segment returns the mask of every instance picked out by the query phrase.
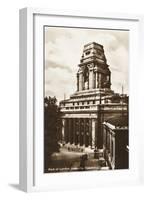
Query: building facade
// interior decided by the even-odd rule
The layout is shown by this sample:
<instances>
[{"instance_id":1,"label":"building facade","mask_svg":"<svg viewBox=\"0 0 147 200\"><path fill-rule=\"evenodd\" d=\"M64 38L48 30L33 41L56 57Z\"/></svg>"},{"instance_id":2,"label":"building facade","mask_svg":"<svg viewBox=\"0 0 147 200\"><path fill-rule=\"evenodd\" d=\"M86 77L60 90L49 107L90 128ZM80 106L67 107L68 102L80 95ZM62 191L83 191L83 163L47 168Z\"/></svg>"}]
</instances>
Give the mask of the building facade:
<instances>
[{"instance_id":1,"label":"building facade","mask_svg":"<svg viewBox=\"0 0 147 200\"><path fill-rule=\"evenodd\" d=\"M105 56L104 50L103 46L97 43L93 42L88 44L84 45L83 53L81 57L80 64L78 65L77 78L77 89L74 94L71 95L69 99L65 99L60 102L60 106L62 114L62 143L69 144L81 147L87 147L93 149L103 149L103 130L102 123L106 120L113 116L119 116L123 113L127 116L127 96L118 94L111 90L111 72Z\"/></svg>"},{"instance_id":2,"label":"building facade","mask_svg":"<svg viewBox=\"0 0 147 200\"><path fill-rule=\"evenodd\" d=\"M112 118L103 123L103 142L104 158L106 161L110 169L128 169L129 167L129 144L128 125L128 117L123 115L118 118Z\"/></svg>"}]
</instances>

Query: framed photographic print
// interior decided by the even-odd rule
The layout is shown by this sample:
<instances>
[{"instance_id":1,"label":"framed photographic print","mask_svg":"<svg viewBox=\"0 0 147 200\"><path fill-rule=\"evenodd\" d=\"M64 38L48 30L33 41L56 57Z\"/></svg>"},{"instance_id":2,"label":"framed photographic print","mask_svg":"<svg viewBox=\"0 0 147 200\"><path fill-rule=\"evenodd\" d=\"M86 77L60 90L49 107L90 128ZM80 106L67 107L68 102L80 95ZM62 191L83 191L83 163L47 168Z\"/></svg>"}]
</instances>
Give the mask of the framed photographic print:
<instances>
[{"instance_id":1,"label":"framed photographic print","mask_svg":"<svg viewBox=\"0 0 147 200\"><path fill-rule=\"evenodd\" d=\"M74 12L62 11L49 11L45 9L37 9L25 8L20 11L20 188L26 192L62 189L85 188L104 186L117 185L140 184L143 182L143 130L139 113L138 94L143 90L139 80L143 66L143 35L142 16L98 13L83 13L78 11Z\"/></svg>"}]
</instances>

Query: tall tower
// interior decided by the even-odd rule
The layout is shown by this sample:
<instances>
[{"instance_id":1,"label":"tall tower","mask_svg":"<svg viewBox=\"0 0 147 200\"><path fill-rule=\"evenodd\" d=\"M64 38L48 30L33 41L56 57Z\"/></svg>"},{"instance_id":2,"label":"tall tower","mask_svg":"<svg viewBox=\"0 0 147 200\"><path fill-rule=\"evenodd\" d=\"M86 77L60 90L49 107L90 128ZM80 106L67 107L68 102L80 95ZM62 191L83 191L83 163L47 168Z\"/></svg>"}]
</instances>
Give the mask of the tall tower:
<instances>
[{"instance_id":1,"label":"tall tower","mask_svg":"<svg viewBox=\"0 0 147 200\"><path fill-rule=\"evenodd\" d=\"M80 61L78 73L77 71L77 91L87 90L96 89L111 89L111 73L107 64L107 61L104 52L103 46L97 43L94 42L84 45L83 53Z\"/></svg>"},{"instance_id":2,"label":"tall tower","mask_svg":"<svg viewBox=\"0 0 147 200\"><path fill-rule=\"evenodd\" d=\"M93 42L85 45L84 47L77 74L77 91L71 95L69 99L65 99L62 101L60 101L60 108L61 108L63 124L62 129L62 142L73 144L79 147L84 146L84 148L90 147L92 149L103 149L103 131L102 127L104 120L114 117L122 116L122 111L125 115L127 112L127 105L120 103L121 97L117 96L117 101L114 100L116 96L113 90L111 90L111 74L105 55L103 46L97 43Z\"/></svg>"}]
</instances>

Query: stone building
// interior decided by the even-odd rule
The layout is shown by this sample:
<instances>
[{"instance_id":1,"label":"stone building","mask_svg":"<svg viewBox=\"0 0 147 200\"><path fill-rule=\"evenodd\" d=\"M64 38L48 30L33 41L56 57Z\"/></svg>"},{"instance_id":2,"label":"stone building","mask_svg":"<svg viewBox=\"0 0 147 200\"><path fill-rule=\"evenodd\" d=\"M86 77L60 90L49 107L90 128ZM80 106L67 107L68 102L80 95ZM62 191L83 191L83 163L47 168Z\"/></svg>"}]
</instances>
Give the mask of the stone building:
<instances>
[{"instance_id":1,"label":"stone building","mask_svg":"<svg viewBox=\"0 0 147 200\"><path fill-rule=\"evenodd\" d=\"M88 44L84 45L83 53L80 62L78 66L77 77L77 89L74 94L71 95L69 99L61 100L60 104L62 115L62 142L68 144L75 145L79 147L88 147L92 149L101 149L103 146L103 136L102 123L107 119L113 116L118 116L122 114L122 112L127 115L127 96L118 94L111 90L111 72L105 56L104 50L103 46L97 43L93 42Z\"/></svg>"},{"instance_id":2,"label":"stone building","mask_svg":"<svg viewBox=\"0 0 147 200\"><path fill-rule=\"evenodd\" d=\"M104 157L110 169L128 169L129 165L129 144L128 125L128 117L123 115L121 116L116 118L114 117L113 119L113 117L109 119L103 123L103 143Z\"/></svg>"}]
</instances>

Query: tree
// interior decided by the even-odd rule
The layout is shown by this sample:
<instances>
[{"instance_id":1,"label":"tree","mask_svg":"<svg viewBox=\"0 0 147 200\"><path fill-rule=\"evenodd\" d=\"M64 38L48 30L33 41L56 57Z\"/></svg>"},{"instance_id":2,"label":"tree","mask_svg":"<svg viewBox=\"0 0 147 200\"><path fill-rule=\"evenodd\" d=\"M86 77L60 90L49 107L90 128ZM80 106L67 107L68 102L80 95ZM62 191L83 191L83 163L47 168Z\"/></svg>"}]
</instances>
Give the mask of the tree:
<instances>
[{"instance_id":1,"label":"tree","mask_svg":"<svg viewBox=\"0 0 147 200\"><path fill-rule=\"evenodd\" d=\"M59 152L59 147L60 147L58 143L59 139L60 132L62 124L61 123L61 114L59 106L57 105L57 101L56 97L45 97L44 100L44 164L45 172L47 172L48 166L48 164L50 161L52 153L57 152Z\"/></svg>"}]
</instances>

